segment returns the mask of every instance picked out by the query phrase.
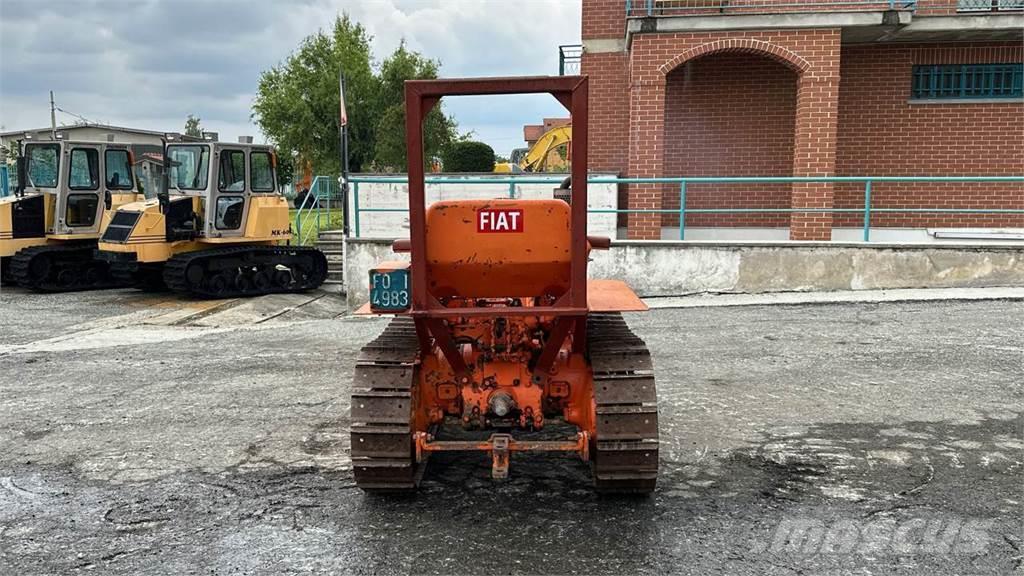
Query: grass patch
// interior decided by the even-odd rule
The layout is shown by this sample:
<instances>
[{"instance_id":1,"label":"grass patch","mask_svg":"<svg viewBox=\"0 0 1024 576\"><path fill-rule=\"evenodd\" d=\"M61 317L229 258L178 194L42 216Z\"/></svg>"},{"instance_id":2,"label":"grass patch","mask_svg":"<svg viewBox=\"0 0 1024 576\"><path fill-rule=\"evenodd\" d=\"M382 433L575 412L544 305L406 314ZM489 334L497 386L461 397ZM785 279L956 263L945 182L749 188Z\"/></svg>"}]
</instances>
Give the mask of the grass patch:
<instances>
[{"instance_id":1,"label":"grass patch","mask_svg":"<svg viewBox=\"0 0 1024 576\"><path fill-rule=\"evenodd\" d=\"M299 227L296 221L298 210L290 209L289 216L294 242L306 245L311 245L315 243L318 231L337 230L342 229L344 220L344 212L342 208L329 210L321 209L318 216L317 211L305 212L303 216L301 235Z\"/></svg>"}]
</instances>

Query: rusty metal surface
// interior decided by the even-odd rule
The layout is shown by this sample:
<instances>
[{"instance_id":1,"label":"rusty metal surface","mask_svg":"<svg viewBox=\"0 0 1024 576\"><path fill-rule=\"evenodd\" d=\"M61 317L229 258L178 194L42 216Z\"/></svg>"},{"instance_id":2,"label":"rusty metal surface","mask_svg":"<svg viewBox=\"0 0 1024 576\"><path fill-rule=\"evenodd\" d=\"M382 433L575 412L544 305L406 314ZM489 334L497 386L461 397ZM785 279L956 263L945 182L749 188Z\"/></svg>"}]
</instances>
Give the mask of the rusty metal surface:
<instances>
[{"instance_id":1,"label":"rusty metal surface","mask_svg":"<svg viewBox=\"0 0 1024 576\"><path fill-rule=\"evenodd\" d=\"M647 311L648 307L624 281L608 279L589 279L587 286L587 300L590 311L594 312Z\"/></svg>"},{"instance_id":2,"label":"rusty metal surface","mask_svg":"<svg viewBox=\"0 0 1024 576\"><path fill-rule=\"evenodd\" d=\"M494 434L491 439L492 475L492 479L504 479L508 477L508 473L510 460L510 446L513 437L509 434Z\"/></svg>"},{"instance_id":3,"label":"rusty metal surface","mask_svg":"<svg viewBox=\"0 0 1024 576\"><path fill-rule=\"evenodd\" d=\"M380 336L362 348L356 363L351 400L350 426L353 473L356 484L362 489L370 491L401 491L413 489L417 481L418 468L413 457L412 430L412 400L410 390L415 373L414 366L419 345L412 319L401 317L393 319Z\"/></svg>"},{"instance_id":4,"label":"rusty metal surface","mask_svg":"<svg viewBox=\"0 0 1024 576\"><path fill-rule=\"evenodd\" d=\"M550 93L569 110L572 117L574 137L571 153L573 186L570 224L572 233L570 244L570 288L560 307L578 309L586 309L586 270L587 248L586 225L587 189L586 181L587 163L588 79L581 76L561 76L557 77L480 78L423 80L408 80L405 85L406 137L408 164L408 176L411 262L412 278L412 309L414 313L429 314L441 307L430 294L428 288L428 258L426 242L426 216L423 156L423 120L432 107L445 95L487 95L525 93Z\"/></svg>"},{"instance_id":5,"label":"rusty metal surface","mask_svg":"<svg viewBox=\"0 0 1024 576\"><path fill-rule=\"evenodd\" d=\"M574 452L584 461L589 460L589 450L590 438L586 432L579 432L574 439L559 440L518 440L508 433L496 433L491 435L489 439L481 441L471 440L450 440L436 441L429 434L419 433L415 434L416 460L421 463L426 462L426 456L433 452L478 451L490 453L492 460L492 479L503 479L508 478L511 452Z\"/></svg>"},{"instance_id":6,"label":"rusty metal surface","mask_svg":"<svg viewBox=\"0 0 1024 576\"><path fill-rule=\"evenodd\" d=\"M527 94L534 93L571 94L581 80L581 76L522 76L518 77L493 77L455 78L424 80L406 80L406 95L411 90L421 97L435 97L465 95Z\"/></svg>"},{"instance_id":7,"label":"rusty metal surface","mask_svg":"<svg viewBox=\"0 0 1024 576\"><path fill-rule=\"evenodd\" d=\"M591 454L595 485L600 492L649 492L654 490L657 480L659 435L654 373L646 346L628 327L619 313L591 314L588 320L588 351L593 371L594 398L597 406L595 440Z\"/></svg>"},{"instance_id":8,"label":"rusty metal surface","mask_svg":"<svg viewBox=\"0 0 1024 576\"><path fill-rule=\"evenodd\" d=\"M559 294L569 289L570 279L572 235L570 231L571 207L560 199L501 199L470 199L434 202L426 211L426 249L428 256L428 277L431 293L436 296L452 294L469 299L485 298L532 297L550 293ZM487 215L489 223L506 214L513 214L514 220L505 219L501 233L490 227L481 232L481 218Z\"/></svg>"},{"instance_id":9,"label":"rusty metal surface","mask_svg":"<svg viewBox=\"0 0 1024 576\"><path fill-rule=\"evenodd\" d=\"M448 318L471 317L493 317L498 315L506 317L515 316L543 316L547 317L564 316L582 316L588 312L588 308L554 306L552 307L504 307L500 308L490 307L472 307L437 309L411 312L411 316L418 317Z\"/></svg>"},{"instance_id":10,"label":"rusty metal surface","mask_svg":"<svg viewBox=\"0 0 1024 576\"><path fill-rule=\"evenodd\" d=\"M514 452L547 451L576 452L581 454L585 452L588 436L582 432L574 439L569 439L561 441L555 440L518 440L513 438L509 441L508 450ZM492 451L494 447L494 438L502 434L495 434L488 440L483 441L463 440L430 440L424 436L420 441L420 449L424 452L463 451Z\"/></svg>"}]
</instances>

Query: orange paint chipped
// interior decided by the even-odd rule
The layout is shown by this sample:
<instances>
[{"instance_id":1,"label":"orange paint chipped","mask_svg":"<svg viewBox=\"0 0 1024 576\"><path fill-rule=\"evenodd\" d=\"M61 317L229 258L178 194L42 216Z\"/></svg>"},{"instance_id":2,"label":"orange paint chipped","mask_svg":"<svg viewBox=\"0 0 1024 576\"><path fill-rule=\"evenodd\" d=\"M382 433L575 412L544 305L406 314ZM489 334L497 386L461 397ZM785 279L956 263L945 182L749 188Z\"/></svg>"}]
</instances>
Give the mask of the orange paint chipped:
<instances>
[{"instance_id":1,"label":"orange paint chipped","mask_svg":"<svg viewBox=\"0 0 1024 576\"><path fill-rule=\"evenodd\" d=\"M494 199L435 203L426 211L426 251L431 291L438 296L456 296L472 298L505 297L531 297L551 292L550 287L559 294L568 290L570 267L569 205L559 200L530 200ZM490 214L516 213L514 233L481 232L478 227L482 216L487 226L492 226Z\"/></svg>"}]
</instances>

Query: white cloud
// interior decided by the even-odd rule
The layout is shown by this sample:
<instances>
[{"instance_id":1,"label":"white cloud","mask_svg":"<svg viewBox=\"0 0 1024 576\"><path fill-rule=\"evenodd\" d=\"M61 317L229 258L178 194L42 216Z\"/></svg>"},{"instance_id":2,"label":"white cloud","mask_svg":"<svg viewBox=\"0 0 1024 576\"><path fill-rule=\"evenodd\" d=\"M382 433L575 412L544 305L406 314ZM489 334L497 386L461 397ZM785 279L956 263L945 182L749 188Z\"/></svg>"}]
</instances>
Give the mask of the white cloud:
<instances>
[{"instance_id":1,"label":"white cloud","mask_svg":"<svg viewBox=\"0 0 1024 576\"><path fill-rule=\"evenodd\" d=\"M288 2L225 0L145 0L132 2L100 0L4 0L0 5L0 123L6 131L49 125L48 90L54 90L60 107L96 121L159 130L181 130L187 113L201 117L205 128L219 131L223 140L259 132L248 117L259 73L283 60L305 36L330 25L338 12L346 11L373 35L374 56L381 60L404 39L410 48L441 61L443 76L493 76L557 74L557 45L579 41L581 8L575 0L311 0ZM522 124L539 122L540 117L565 114L550 96L520 98L462 98L446 100L446 110L455 116L463 130L471 130L502 154L521 144ZM58 119L71 124L75 118L61 114ZM353 122L360 121L357 110L350 110Z\"/></svg>"}]
</instances>

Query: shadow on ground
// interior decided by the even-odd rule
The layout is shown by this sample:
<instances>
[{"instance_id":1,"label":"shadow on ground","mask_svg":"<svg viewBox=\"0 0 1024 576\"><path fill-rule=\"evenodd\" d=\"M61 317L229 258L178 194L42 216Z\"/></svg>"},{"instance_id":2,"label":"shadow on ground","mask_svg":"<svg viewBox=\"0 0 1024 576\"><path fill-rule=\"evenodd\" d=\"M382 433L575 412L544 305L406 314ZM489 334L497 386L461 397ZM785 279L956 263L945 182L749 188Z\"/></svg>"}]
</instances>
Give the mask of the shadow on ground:
<instances>
[{"instance_id":1,"label":"shadow on ground","mask_svg":"<svg viewBox=\"0 0 1024 576\"><path fill-rule=\"evenodd\" d=\"M482 455L437 454L432 460L418 495L405 497L366 496L353 487L349 471L308 467L290 468L261 457L259 445L250 446L245 462L216 474L194 469L145 482L121 483L83 480L73 461L57 467L34 467L30 461L4 472L0 494L0 566L12 575L97 569L101 573L276 573L313 570L356 573L665 573L780 574L862 570L883 573L951 573L1004 574L1020 568L1021 430L1024 420L986 419L975 425L914 422L895 427L860 424L830 424L811 427L801 433L774 437L751 450L705 455L684 461L664 461L657 494L648 498L601 498L590 491L588 466L569 457L514 455L510 480L491 482L489 461ZM853 546L837 551L797 533L780 542L780 530L806 520L825 527L854 525ZM899 544L889 540L866 552L867 526L881 523L914 527ZM965 549L963 523L985 521L982 547ZM927 531L938 522L949 547L936 549ZM322 455L340 447L312 441L302 448Z\"/></svg>"}]
</instances>

